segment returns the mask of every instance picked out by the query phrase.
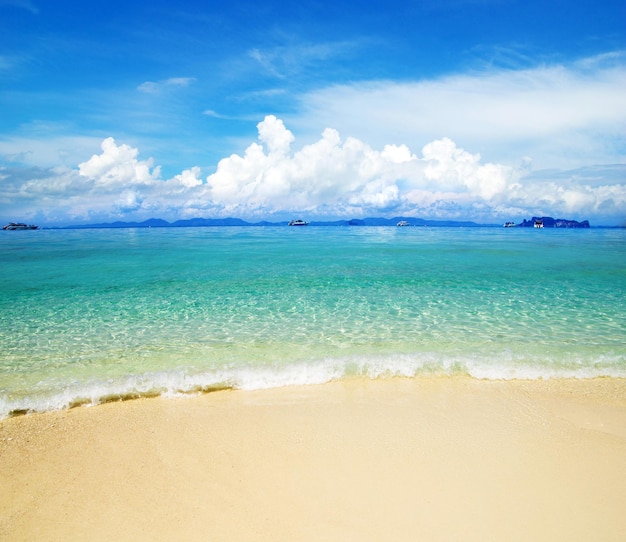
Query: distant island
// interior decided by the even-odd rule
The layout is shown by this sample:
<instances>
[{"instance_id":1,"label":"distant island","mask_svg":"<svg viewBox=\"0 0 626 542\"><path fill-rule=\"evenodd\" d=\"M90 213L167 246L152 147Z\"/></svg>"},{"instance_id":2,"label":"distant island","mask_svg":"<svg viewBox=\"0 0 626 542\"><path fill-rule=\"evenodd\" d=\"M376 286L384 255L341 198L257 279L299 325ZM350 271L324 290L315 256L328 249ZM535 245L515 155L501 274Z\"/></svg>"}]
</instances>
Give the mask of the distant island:
<instances>
[{"instance_id":1,"label":"distant island","mask_svg":"<svg viewBox=\"0 0 626 542\"><path fill-rule=\"evenodd\" d=\"M111 223L105 223L65 226L61 229L86 229L109 228L160 228L193 227L237 226L288 226L291 221L287 220L276 222L265 221L255 222L250 222L237 218L196 218L176 221L171 223L161 219L152 218L141 222L130 222L118 221ZM394 218L373 218L327 221L308 221L308 226L395 226L400 222L406 222L411 226L450 227L494 227L498 224L481 224L469 221L428 220L419 218L407 217L396 217Z\"/></svg>"},{"instance_id":2,"label":"distant island","mask_svg":"<svg viewBox=\"0 0 626 542\"><path fill-rule=\"evenodd\" d=\"M522 223L515 225L518 227L535 227L539 222L543 228L590 228L590 224L587 220L580 222L574 220L562 219L555 219L551 217L533 217L528 222L525 218Z\"/></svg>"},{"instance_id":3,"label":"distant island","mask_svg":"<svg viewBox=\"0 0 626 542\"><path fill-rule=\"evenodd\" d=\"M110 223L102 223L65 226L59 229L91 229L114 228L162 228L236 226L244 227L249 226L289 226L290 220L275 222L266 221L250 222L237 218L196 218L176 221L171 223L162 219L152 218L141 222L132 222L118 221ZM392 218L375 217L358 219L327 221L308 221L309 226L396 226L401 222L403 226L454 227L488 228L501 226L501 224L482 224L470 221L432 220L400 216ZM524 219L521 223L506 222L507 227L535 227L535 224L540 223L546 228L589 228L590 224L587 220L580 222L572 220L548 217L533 217L529 220Z\"/></svg>"}]
</instances>

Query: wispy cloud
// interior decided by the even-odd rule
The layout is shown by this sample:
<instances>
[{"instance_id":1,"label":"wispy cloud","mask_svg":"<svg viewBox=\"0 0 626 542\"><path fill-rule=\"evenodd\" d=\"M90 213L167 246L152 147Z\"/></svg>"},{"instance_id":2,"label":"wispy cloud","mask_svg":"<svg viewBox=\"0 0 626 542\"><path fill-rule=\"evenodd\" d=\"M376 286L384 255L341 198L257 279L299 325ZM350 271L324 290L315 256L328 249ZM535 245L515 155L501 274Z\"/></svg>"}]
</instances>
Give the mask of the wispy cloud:
<instances>
[{"instance_id":1,"label":"wispy cloud","mask_svg":"<svg viewBox=\"0 0 626 542\"><path fill-rule=\"evenodd\" d=\"M243 119L240 117L222 114L219 113L211 109L207 109L202 112L203 115L213 118L223 120L246 120L248 119Z\"/></svg>"},{"instance_id":2,"label":"wispy cloud","mask_svg":"<svg viewBox=\"0 0 626 542\"><path fill-rule=\"evenodd\" d=\"M210 109L208 109L203 111L203 115L205 115L214 118L220 119L224 119L229 118L225 115L222 115Z\"/></svg>"},{"instance_id":3,"label":"wispy cloud","mask_svg":"<svg viewBox=\"0 0 626 542\"><path fill-rule=\"evenodd\" d=\"M163 91L179 88L187 87L197 80L191 77L176 77L155 82L147 81L139 85L137 88L140 92L151 94L157 94Z\"/></svg>"},{"instance_id":4,"label":"wispy cloud","mask_svg":"<svg viewBox=\"0 0 626 542\"><path fill-rule=\"evenodd\" d=\"M248 51L248 56L258 63L263 69L267 75L282 79L304 71L316 64L341 57L353 51L357 45L353 42L345 41L310 43L290 43L264 48L254 48Z\"/></svg>"},{"instance_id":5,"label":"wispy cloud","mask_svg":"<svg viewBox=\"0 0 626 542\"><path fill-rule=\"evenodd\" d=\"M52 164L60 166L73 167L96 148L102 139L101 137L85 135L64 135L65 131L58 131L46 132L44 127L34 126L27 136L13 136L9 138L0 138L0 162L4 162L6 165L13 164L28 168L33 167L47 168Z\"/></svg>"},{"instance_id":6,"label":"wispy cloud","mask_svg":"<svg viewBox=\"0 0 626 542\"><path fill-rule=\"evenodd\" d=\"M27 10L36 15L40 14L39 13L39 9L34 3L29 0L0 0L0 6L5 5L13 6Z\"/></svg>"},{"instance_id":7,"label":"wispy cloud","mask_svg":"<svg viewBox=\"0 0 626 542\"><path fill-rule=\"evenodd\" d=\"M617 153L611 153L614 144L606 145L607 141L623 141L623 128L626 124L626 103L623 90L626 86L626 65L623 54L617 53L568 65L549 65L519 70L491 70L418 82L373 81L331 86L310 92L301 98L301 113L287 118L302 134L312 134L329 125L376 145L397 141L413 144L447 136L466 146L478 149L491 159L510 161L529 156L541 167L557 167L565 164L564 158L575 158L575 164L619 161L617 156L623 156L623 148Z\"/></svg>"},{"instance_id":8,"label":"wispy cloud","mask_svg":"<svg viewBox=\"0 0 626 542\"><path fill-rule=\"evenodd\" d=\"M9 57L5 55L0 55L0 71L7 70L13 67L14 63L14 61Z\"/></svg>"}]
</instances>

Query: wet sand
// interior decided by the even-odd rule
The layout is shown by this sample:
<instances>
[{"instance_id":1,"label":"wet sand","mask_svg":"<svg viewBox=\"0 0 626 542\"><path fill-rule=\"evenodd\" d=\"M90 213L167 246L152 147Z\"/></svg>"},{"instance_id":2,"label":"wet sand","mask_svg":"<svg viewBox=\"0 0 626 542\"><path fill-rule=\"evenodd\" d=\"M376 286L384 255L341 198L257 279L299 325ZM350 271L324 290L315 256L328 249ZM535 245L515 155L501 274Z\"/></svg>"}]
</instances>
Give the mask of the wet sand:
<instances>
[{"instance_id":1,"label":"wet sand","mask_svg":"<svg viewBox=\"0 0 626 542\"><path fill-rule=\"evenodd\" d=\"M379 541L384 540L626 541L626 379L530 381L480 381L467 378L435 378L356 380L321 385L256 391L224 391L193 397L143 399L50 413L21 416L0 421L0 541L131 540Z\"/></svg>"}]
</instances>

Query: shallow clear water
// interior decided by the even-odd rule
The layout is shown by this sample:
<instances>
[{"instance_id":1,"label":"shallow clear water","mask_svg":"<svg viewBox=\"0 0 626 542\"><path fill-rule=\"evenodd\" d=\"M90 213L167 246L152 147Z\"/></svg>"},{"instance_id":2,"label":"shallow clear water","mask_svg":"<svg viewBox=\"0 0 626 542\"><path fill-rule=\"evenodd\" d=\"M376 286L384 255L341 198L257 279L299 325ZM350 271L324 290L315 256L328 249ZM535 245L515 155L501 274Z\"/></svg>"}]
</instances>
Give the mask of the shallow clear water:
<instances>
[{"instance_id":1,"label":"shallow clear water","mask_svg":"<svg viewBox=\"0 0 626 542\"><path fill-rule=\"evenodd\" d=\"M542 230L510 228L221 227L192 228L2 232L0 239L0 417L23 410L44 410L124 396L183 392L229 386L248 388L319 382L359 373L368 376L466 373L479 378L522 378L626 376L626 230Z\"/></svg>"}]
</instances>

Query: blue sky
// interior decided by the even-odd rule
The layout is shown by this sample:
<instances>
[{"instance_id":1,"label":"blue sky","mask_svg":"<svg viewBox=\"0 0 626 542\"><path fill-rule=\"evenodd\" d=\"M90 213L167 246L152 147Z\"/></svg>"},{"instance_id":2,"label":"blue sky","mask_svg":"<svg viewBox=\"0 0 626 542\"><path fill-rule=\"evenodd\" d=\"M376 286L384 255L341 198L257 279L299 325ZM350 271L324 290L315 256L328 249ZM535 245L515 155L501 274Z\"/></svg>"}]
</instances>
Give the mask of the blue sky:
<instances>
[{"instance_id":1,"label":"blue sky","mask_svg":"<svg viewBox=\"0 0 626 542\"><path fill-rule=\"evenodd\" d=\"M0 0L0 220L50 225L125 220L236 216L248 219L325 218L401 215L496 222L549 215L609 225L626 224L626 5L623 1L467 0L359 2L173 2Z\"/></svg>"}]
</instances>

